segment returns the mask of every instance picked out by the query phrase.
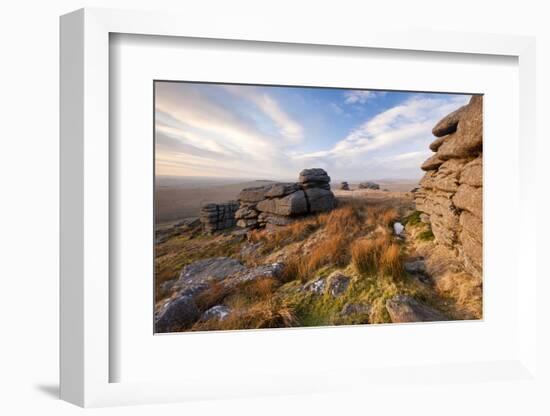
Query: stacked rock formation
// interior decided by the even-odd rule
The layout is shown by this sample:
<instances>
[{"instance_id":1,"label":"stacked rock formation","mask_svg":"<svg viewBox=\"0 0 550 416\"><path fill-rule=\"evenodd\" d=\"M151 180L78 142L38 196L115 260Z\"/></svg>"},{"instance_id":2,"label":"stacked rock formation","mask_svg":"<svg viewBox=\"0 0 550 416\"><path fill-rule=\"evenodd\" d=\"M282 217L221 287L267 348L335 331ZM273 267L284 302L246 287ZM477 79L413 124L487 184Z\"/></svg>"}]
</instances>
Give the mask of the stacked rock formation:
<instances>
[{"instance_id":1,"label":"stacked rock formation","mask_svg":"<svg viewBox=\"0 0 550 416\"><path fill-rule=\"evenodd\" d=\"M462 261L466 270L474 276L481 277L482 269L482 139L482 96L473 96L468 104L448 115L436 124L431 133L438 138L430 144L430 148L435 154L425 161L422 166L426 173L420 182L420 189L414 193L417 210L422 211L421 219L430 224L436 241L454 250Z\"/></svg>"},{"instance_id":2,"label":"stacked rock formation","mask_svg":"<svg viewBox=\"0 0 550 416\"><path fill-rule=\"evenodd\" d=\"M359 183L358 188L361 189L368 189L379 190L380 188L379 184L373 182L367 181L368 182L363 182Z\"/></svg>"},{"instance_id":3,"label":"stacked rock formation","mask_svg":"<svg viewBox=\"0 0 550 416\"><path fill-rule=\"evenodd\" d=\"M202 207L200 213L200 220L202 225L203 231L210 233L232 227L236 224L235 214L239 207L239 203L236 201L230 201L228 202L216 204L212 203L208 204Z\"/></svg>"},{"instance_id":4,"label":"stacked rock formation","mask_svg":"<svg viewBox=\"0 0 550 416\"><path fill-rule=\"evenodd\" d=\"M316 168L312 169L306 169L299 173L299 181L294 183L275 183L263 186L243 189L238 196L240 204L239 208L235 214L236 225L243 228L255 228L269 226L283 226L289 224L296 218L310 214L332 210L335 205L334 195L330 190L330 177L323 169Z\"/></svg>"},{"instance_id":5,"label":"stacked rock formation","mask_svg":"<svg viewBox=\"0 0 550 416\"><path fill-rule=\"evenodd\" d=\"M344 190L349 191L350 189L348 182L344 181L342 182L341 183L339 189L342 190Z\"/></svg>"}]
</instances>

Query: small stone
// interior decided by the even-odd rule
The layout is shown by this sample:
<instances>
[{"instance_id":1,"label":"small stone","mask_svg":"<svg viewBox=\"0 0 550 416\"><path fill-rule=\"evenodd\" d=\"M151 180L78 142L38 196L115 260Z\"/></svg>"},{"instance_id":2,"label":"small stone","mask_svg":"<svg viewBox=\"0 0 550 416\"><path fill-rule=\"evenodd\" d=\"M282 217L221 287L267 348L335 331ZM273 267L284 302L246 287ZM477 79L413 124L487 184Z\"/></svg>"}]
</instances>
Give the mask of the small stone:
<instances>
[{"instance_id":1,"label":"small stone","mask_svg":"<svg viewBox=\"0 0 550 416\"><path fill-rule=\"evenodd\" d=\"M302 287L302 290L311 292L318 295L322 294L324 292L326 285L326 279L322 277L320 277L316 279L308 282Z\"/></svg>"},{"instance_id":2,"label":"small stone","mask_svg":"<svg viewBox=\"0 0 550 416\"><path fill-rule=\"evenodd\" d=\"M333 297L337 297L343 294L347 289L350 283L351 279L347 276L340 272L336 271L331 274L327 279L328 283L328 288L329 292Z\"/></svg>"},{"instance_id":3,"label":"small stone","mask_svg":"<svg viewBox=\"0 0 550 416\"><path fill-rule=\"evenodd\" d=\"M430 307L407 295L398 295L386 301L386 308L393 323L418 322L445 321L449 319L442 313Z\"/></svg>"},{"instance_id":4,"label":"small stone","mask_svg":"<svg viewBox=\"0 0 550 416\"><path fill-rule=\"evenodd\" d=\"M203 313L200 318L200 321L211 321L209 320L221 321L225 320L229 316L231 309L224 305L217 305L210 308Z\"/></svg>"},{"instance_id":5,"label":"small stone","mask_svg":"<svg viewBox=\"0 0 550 416\"><path fill-rule=\"evenodd\" d=\"M355 315L362 315L368 317L372 308L370 304L366 303L347 303L343 308L339 315L342 317L347 317ZM364 319L366 321L362 323L368 323L368 319Z\"/></svg>"}]
</instances>

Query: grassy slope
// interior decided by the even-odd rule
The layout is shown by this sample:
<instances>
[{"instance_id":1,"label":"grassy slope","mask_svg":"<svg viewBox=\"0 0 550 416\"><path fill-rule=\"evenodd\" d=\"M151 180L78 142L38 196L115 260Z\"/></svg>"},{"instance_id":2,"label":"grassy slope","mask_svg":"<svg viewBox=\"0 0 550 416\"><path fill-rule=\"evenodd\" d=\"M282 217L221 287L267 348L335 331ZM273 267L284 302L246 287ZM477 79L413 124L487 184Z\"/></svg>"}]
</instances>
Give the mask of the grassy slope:
<instances>
[{"instance_id":1,"label":"grassy slope","mask_svg":"<svg viewBox=\"0 0 550 416\"><path fill-rule=\"evenodd\" d=\"M398 294L411 295L457 319L473 318L480 302L479 298L467 312L457 304L457 292L440 290L420 283L403 271L402 262L416 249L393 235L391 225L398 220L404 222L420 244L430 244L429 228L421 223L406 200L396 198L370 202L365 199L341 200L337 210L298 221L277 231L258 230L251 233L247 241L227 233L213 236L188 233L175 237L158 246L156 254L157 289L162 282L178 277L183 266L199 259L217 256L229 256L238 258L246 264L253 265L282 260L286 265L283 282L265 279L238 287L230 293L218 293L216 286L199 300L199 307L204 310L216 304L223 303L231 307L233 311L228 319L217 323L197 323L193 330L218 329L234 329L291 326L316 326L342 324L391 322L385 307L386 300ZM329 275L338 269L351 278L351 285L344 294L335 299L328 294L318 295L300 289L306 281ZM347 303L366 303L372 307L368 316L355 315L343 317L340 312ZM244 246L252 249L240 251Z\"/></svg>"}]
</instances>

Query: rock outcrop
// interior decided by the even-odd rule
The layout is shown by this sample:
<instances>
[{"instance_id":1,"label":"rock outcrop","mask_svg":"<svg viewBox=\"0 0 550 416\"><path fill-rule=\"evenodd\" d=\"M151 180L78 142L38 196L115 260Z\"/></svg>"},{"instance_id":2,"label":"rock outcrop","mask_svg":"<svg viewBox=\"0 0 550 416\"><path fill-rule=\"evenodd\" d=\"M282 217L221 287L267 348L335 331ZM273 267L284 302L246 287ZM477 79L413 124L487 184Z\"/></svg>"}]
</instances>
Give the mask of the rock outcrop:
<instances>
[{"instance_id":1,"label":"rock outcrop","mask_svg":"<svg viewBox=\"0 0 550 416\"><path fill-rule=\"evenodd\" d=\"M349 191L350 189L348 182L345 181L341 182L341 183L339 187L340 190L344 190Z\"/></svg>"},{"instance_id":2,"label":"rock outcrop","mask_svg":"<svg viewBox=\"0 0 550 416\"><path fill-rule=\"evenodd\" d=\"M157 306L155 316L155 332L172 332L184 330L189 328L198 321L205 321L214 319L219 320L225 319L231 311L227 306L220 304L214 306L202 312L197 305L197 299L204 293L213 288L217 288L220 292L232 290L241 285L255 280L266 279L281 279L283 272L283 263L272 263L251 267L246 267L238 260L227 257L215 257L197 261L188 265L183 268L178 279L171 285L172 296L161 305Z\"/></svg>"},{"instance_id":3,"label":"rock outcrop","mask_svg":"<svg viewBox=\"0 0 550 416\"><path fill-rule=\"evenodd\" d=\"M477 277L481 277L482 271L482 196L483 192L482 173L483 166L482 149L482 96L474 95L469 103L440 120L432 131L436 139L429 145L434 154L421 165L426 172L420 183L420 189L414 193L417 210L422 212L421 220L430 224L437 243L442 244L454 250L468 272Z\"/></svg>"},{"instance_id":4,"label":"rock outcrop","mask_svg":"<svg viewBox=\"0 0 550 416\"><path fill-rule=\"evenodd\" d=\"M380 189L380 185L376 183L369 181L365 182L363 182L359 183L358 188L361 189L369 189L378 190Z\"/></svg>"},{"instance_id":5,"label":"rock outcrop","mask_svg":"<svg viewBox=\"0 0 550 416\"><path fill-rule=\"evenodd\" d=\"M296 218L314 213L329 211L335 207L335 198L330 189L330 178L324 169L314 168L312 169L305 169L300 173L298 182L292 183L275 183L262 186L243 189L239 195L239 207L235 213L236 225L243 228L257 228L269 225L274 227L288 225Z\"/></svg>"},{"instance_id":6,"label":"rock outcrop","mask_svg":"<svg viewBox=\"0 0 550 416\"><path fill-rule=\"evenodd\" d=\"M213 202L202 207L200 213L200 219L204 232L211 233L235 226L236 221L235 216L236 211L239 209L239 203L236 201L230 201L228 202L215 204Z\"/></svg>"}]
</instances>

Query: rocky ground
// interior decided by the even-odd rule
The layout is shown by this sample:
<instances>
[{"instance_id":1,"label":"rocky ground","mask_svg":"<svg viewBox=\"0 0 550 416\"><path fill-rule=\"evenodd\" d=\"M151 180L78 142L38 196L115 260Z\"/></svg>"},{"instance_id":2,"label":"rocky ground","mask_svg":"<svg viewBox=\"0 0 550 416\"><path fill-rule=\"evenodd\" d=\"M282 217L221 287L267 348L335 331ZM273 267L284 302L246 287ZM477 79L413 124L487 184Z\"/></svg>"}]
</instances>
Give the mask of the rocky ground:
<instances>
[{"instance_id":1,"label":"rocky ground","mask_svg":"<svg viewBox=\"0 0 550 416\"><path fill-rule=\"evenodd\" d=\"M244 329L258 328L432 321L481 318L481 282L464 272L464 267L445 247L435 244L430 226L421 221L411 192L394 192L351 186L351 190L334 190L337 205L334 210L305 217L279 228L250 230L236 227L211 234L205 233L195 219L171 224L157 231L156 259L156 297L155 318L156 332Z\"/></svg>"}]
</instances>

